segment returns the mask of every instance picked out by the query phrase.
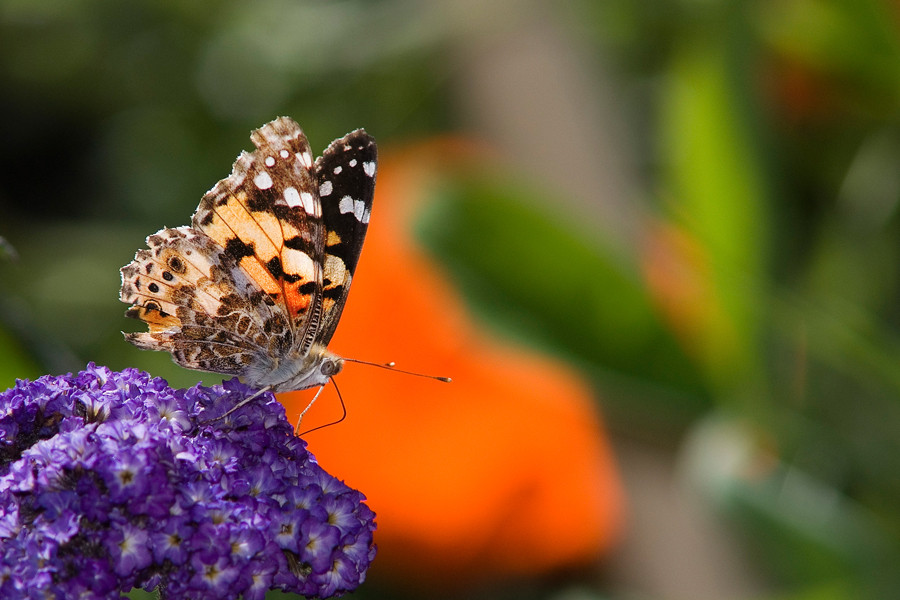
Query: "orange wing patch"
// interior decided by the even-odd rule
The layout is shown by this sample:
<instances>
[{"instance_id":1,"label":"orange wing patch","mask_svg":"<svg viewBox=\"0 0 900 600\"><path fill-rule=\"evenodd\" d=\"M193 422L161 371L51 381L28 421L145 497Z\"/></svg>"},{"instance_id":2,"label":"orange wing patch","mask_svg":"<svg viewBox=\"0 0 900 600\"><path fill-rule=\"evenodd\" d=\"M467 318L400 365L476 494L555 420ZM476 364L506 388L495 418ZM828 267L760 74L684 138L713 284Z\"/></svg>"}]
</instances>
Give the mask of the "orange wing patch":
<instances>
[{"instance_id":1,"label":"orange wing patch","mask_svg":"<svg viewBox=\"0 0 900 600\"><path fill-rule=\"evenodd\" d=\"M266 213L250 213L241 197L246 197L246 193L240 192L236 195L229 195L217 201L198 228L238 259L240 265L260 286L266 293L280 296L281 288L277 280L263 265L279 255L279 249L268 235L262 223L269 224L269 218L256 219L256 215L266 215ZM271 218L277 228L277 221L272 214Z\"/></svg>"},{"instance_id":2,"label":"orange wing patch","mask_svg":"<svg viewBox=\"0 0 900 600\"><path fill-rule=\"evenodd\" d=\"M178 327L181 323L178 318L161 310L156 308L152 301L148 301L144 306L131 306L126 312L126 316L140 320L148 324L150 334L161 332L174 327Z\"/></svg>"},{"instance_id":3,"label":"orange wing patch","mask_svg":"<svg viewBox=\"0 0 900 600\"><path fill-rule=\"evenodd\" d=\"M285 297L290 315L302 315L307 312L314 299L314 294L321 284L316 283L322 279L320 267L307 253L289 248L285 248L282 254L282 267L285 279L284 288Z\"/></svg>"}]
</instances>

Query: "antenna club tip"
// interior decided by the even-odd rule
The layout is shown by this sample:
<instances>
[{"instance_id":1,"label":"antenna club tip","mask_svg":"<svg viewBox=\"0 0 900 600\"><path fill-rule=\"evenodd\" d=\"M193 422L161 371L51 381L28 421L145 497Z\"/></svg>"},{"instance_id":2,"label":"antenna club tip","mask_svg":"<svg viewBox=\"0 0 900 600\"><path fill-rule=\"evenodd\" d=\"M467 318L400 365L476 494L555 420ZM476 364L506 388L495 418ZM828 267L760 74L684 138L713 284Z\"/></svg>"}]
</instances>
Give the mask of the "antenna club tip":
<instances>
[{"instance_id":1,"label":"antenna club tip","mask_svg":"<svg viewBox=\"0 0 900 600\"><path fill-rule=\"evenodd\" d=\"M450 377L443 377L409 371L400 369L396 369L396 363L393 361L385 363L377 363L346 357L342 359L347 362L350 362L383 368L399 373L428 378L448 383L452 381Z\"/></svg>"}]
</instances>

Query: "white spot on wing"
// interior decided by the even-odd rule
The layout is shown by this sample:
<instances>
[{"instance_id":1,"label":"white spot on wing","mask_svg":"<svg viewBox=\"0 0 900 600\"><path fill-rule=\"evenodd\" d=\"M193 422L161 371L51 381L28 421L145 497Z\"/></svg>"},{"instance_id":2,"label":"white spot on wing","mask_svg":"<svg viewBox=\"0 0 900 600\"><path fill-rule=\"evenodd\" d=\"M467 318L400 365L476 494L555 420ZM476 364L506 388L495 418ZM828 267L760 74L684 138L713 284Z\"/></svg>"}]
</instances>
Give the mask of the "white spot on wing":
<instances>
[{"instance_id":1,"label":"white spot on wing","mask_svg":"<svg viewBox=\"0 0 900 600\"><path fill-rule=\"evenodd\" d=\"M355 200L349 196L343 196L338 204L339 212L343 214L352 213L358 222L368 223L370 211L369 212L366 208L365 202L361 200Z\"/></svg>"},{"instance_id":2,"label":"white spot on wing","mask_svg":"<svg viewBox=\"0 0 900 600\"><path fill-rule=\"evenodd\" d=\"M291 274L301 275L305 279L312 279L315 272L315 268L311 259L308 255L298 250L284 247L281 255L284 271Z\"/></svg>"},{"instance_id":3,"label":"white spot on wing","mask_svg":"<svg viewBox=\"0 0 900 600\"><path fill-rule=\"evenodd\" d=\"M322 197L327 196L331 194L333 190L333 185L331 181L324 181L320 186L319 191L319 195Z\"/></svg>"},{"instance_id":4,"label":"white spot on wing","mask_svg":"<svg viewBox=\"0 0 900 600\"><path fill-rule=\"evenodd\" d=\"M273 167L275 164L275 158L271 156L267 156L264 161L266 166L269 167Z\"/></svg>"},{"instance_id":5,"label":"white spot on wing","mask_svg":"<svg viewBox=\"0 0 900 600\"><path fill-rule=\"evenodd\" d=\"M290 154L288 150L284 149L282 149L279 153L281 157L281 158L285 159L288 158Z\"/></svg>"},{"instance_id":6,"label":"white spot on wing","mask_svg":"<svg viewBox=\"0 0 900 600\"><path fill-rule=\"evenodd\" d=\"M288 205L293 208L300 206L304 206L301 196L296 189L292 185L284 190L284 197Z\"/></svg>"},{"instance_id":7,"label":"white spot on wing","mask_svg":"<svg viewBox=\"0 0 900 600\"><path fill-rule=\"evenodd\" d=\"M312 165L312 161L311 156L307 150L297 155L301 162L304 166L309 167Z\"/></svg>"},{"instance_id":8,"label":"white spot on wing","mask_svg":"<svg viewBox=\"0 0 900 600\"><path fill-rule=\"evenodd\" d=\"M345 214L354 212L354 200L349 196L343 196L339 202L338 208L340 213Z\"/></svg>"},{"instance_id":9,"label":"white spot on wing","mask_svg":"<svg viewBox=\"0 0 900 600\"><path fill-rule=\"evenodd\" d=\"M365 216L367 220L365 203L361 200L355 200L353 213L357 221L362 222L367 222L363 220Z\"/></svg>"},{"instance_id":10,"label":"white spot on wing","mask_svg":"<svg viewBox=\"0 0 900 600\"><path fill-rule=\"evenodd\" d=\"M374 176L376 168L376 164L373 162L364 162L363 167L365 174L370 177Z\"/></svg>"},{"instance_id":11,"label":"white spot on wing","mask_svg":"<svg viewBox=\"0 0 900 600\"><path fill-rule=\"evenodd\" d=\"M341 173L342 169L342 167L340 166L338 166L334 168L333 173L336 175Z\"/></svg>"},{"instance_id":12,"label":"white spot on wing","mask_svg":"<svg viewBox=\"0 0 900 600\"><path fill-rule=\"evenodd\" d=\"M254 177L254 183L259 190L265 190L271 188L273 184L273 181L269 174L265 172L261 172Z\"/></svg>"},{"instance_id":13,"label":"white spot on wing","mask_svg":"<svg viewBox=\"0 0 900 600\"><path fill-rule=\"evenodd\" d=\"M300 196L304 209L308 214L318 216L318 205L314 201L313 195L308 192L302 192Z\"/></svg>"},{"instance_id":14,"label":"white spot on wing","mask_svg":"<svg viewBox=\"0 0 900 600\"><path fill-rule=\"evenodd\" d=\"M356 159L352 159L351 161L350 159L349 165L350 167L354 167L357 165L357 161Z\"/></svg>"}]
</instances>

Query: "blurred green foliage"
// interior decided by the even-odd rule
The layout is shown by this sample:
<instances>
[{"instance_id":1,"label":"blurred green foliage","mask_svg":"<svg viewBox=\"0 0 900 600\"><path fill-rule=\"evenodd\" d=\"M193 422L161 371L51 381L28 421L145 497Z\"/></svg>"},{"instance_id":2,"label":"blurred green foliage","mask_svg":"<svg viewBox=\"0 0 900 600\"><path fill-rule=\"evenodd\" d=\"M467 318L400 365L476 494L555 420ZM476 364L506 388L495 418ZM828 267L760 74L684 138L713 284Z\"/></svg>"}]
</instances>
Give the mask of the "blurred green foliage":
<instances>
[{"instance_id":1,"label":"blurred green foliage","mask_svg":"<svg viewBox=\"0 0 900 600\"><path fill-rule=\"evenodd\" d=\"M900 584L900 168L900 8L878 0L638 0L585 1L538 7L587 54L606 57L630 139L640 197L601 200L645 205L654 218L687 236L702 257L709 309L692 325L690 339L658 307L667 302L647 283L638 242L623 261L605 234L582 225L555 200L559 190L536 174L493 165L446 173L417 230L489 325L572 360L598 383L612 427L622 435L673 447L721 418L749 427L750 459L713 482L710 470L699 473L780 586L781 598L891 597ZM16 252L0 252L0 382L78 369L91 359L118 369L135 365L186 386L201 376L174 367L166 355L140 352L123 343L118 271L156 228L184 224L203 192L225 174L250 129L282 113L299 119L316 147L360 125L376 135L382 147L469 126L455 104L461 52L488 29L515 30L516 18L447 9L397 0L322 2L218 2L8 0L0 4L0 170L0 234ZM715 448L701 444L699 454L709 459ZM600 67L583 75L601 81Z\"/></svg>"}]
</instances>

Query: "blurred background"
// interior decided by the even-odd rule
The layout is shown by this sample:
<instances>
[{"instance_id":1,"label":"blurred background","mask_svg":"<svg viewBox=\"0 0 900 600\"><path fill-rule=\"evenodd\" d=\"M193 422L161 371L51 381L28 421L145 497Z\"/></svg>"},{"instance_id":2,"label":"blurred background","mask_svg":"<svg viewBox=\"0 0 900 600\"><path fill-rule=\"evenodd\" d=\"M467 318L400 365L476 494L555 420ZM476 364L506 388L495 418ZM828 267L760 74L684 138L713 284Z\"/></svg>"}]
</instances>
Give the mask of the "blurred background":
<instances>
[{"instance_id":1,"label":"blurred background","mask_svg":"<svg viewBox=\"0 0 900 600\"><path fill-rule=\"evenodd\" d=\"M365 384L342 386L350 417L308 441L324 466L368 494L380 521L381 553L357 596L592 599L889 598L900 594L900 6L886 0L605 0L475 2L223 0L209 2L1 0L0 19L0 383L81 369L89 360L118 369L136 365L181 387L218 378L177 368L166 354L140 352L123 342L120 331L140 328L122 317L118 270L157 228L187 224L202 194L226 174L252 129L284 113L301 122L317 152L345 132L363 126L378 139L381 161L375 213L348 312L386 304L341 325L339 351L365 342L365 359L388 361L408 354L400 366L456 377L455 386L417 387L353 366ZM405 521L416 490L374 486L392 476L419 482L426 472L437 503L448 481L465 497ZM500 482L569 494L503 523L528 543L503 543L491 524L521 508L522 489L499 491ZM353 442L369 449L404 446L367 488L363 452L336 455ZM478 512L480 522L462 520L439 540L434 535L463 504ZM435 292L407 310L394 285ZM464 560L445 543L452 532L478 549ZM379 263L399 282L379 288ZM392 326L382 335L365 328L383 317ZM439 462L428 460L439 440L447 452ZM452 414L424 415L433 406L454 407ZM451 476L450 454L468 467ZM470 331L451 349L441 340ZM474 482L472 465L491 466Z\"/></svg>"}]
</instances>

